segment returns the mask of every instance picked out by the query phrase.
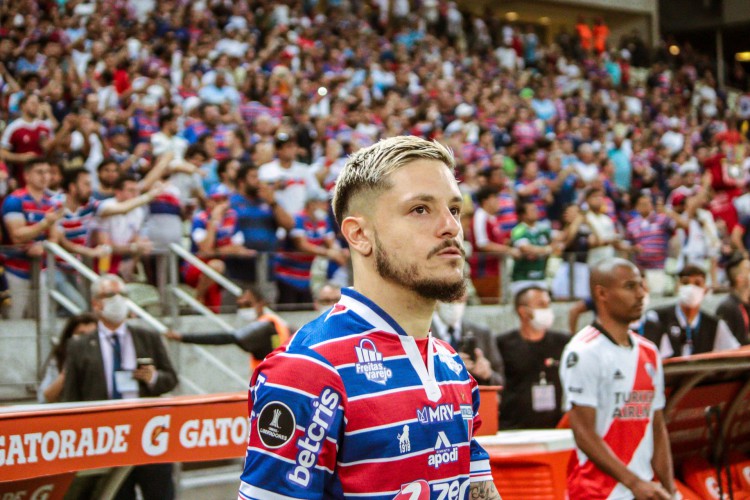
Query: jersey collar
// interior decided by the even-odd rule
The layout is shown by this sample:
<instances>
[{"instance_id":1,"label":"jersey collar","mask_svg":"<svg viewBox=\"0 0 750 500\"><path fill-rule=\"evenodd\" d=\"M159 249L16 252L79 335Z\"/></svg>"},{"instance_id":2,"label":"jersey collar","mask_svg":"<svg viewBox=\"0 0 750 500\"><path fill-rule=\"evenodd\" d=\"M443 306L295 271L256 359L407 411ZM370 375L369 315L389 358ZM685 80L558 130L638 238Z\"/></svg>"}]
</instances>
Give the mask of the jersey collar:
<instances>
[{"instance_id":1,"label":"jersey collar","mask_svg":"<svg viewBox=\"0 0 750 500\"><path fill-rule=\"evenodd\" d=\"M360 316L373 326L382 331L399 335L408 336L399 324L386 312L371 300L352 288L344 288L341 290L342 296L339 302Z\"/></svg>"},{"instance_id":2,"label":"jersey collar","mask_svg":"<svg viewBox=\"0 0 750 500\"><path fill-rule=\"evenodd\" d=\"M631 336L630 332L628 332L628 336L629 346L625 346L621 345L615 341L613 337L597 320L592 323L592 327L599 331L603 335L611 342L615 345L619 347L627 347L632 348L634 344L633 340Z\"/></svg>"}]
</instances>

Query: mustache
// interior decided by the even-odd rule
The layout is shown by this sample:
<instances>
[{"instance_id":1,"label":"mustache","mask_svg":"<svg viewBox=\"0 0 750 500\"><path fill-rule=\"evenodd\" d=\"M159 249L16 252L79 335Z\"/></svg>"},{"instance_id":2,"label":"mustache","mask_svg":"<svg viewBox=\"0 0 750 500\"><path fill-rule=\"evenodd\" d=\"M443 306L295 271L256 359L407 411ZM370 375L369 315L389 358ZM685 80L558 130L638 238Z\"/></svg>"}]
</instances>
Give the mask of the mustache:
<instances>
[{"instance_id":1,"label":"mustache","mask_svg":"<svg viewBox=\"0 0 750 500\"><path fill-rule=\"evenodd\" d=\"M461 256L465 258L465 251L462 245L457 241L452 239L450 240L446 240L442 243L431 250L428 254L427 258L430 258L434 256L438 253L448 248L455 247L461 254Z\"/></svg>"}]
</instances>

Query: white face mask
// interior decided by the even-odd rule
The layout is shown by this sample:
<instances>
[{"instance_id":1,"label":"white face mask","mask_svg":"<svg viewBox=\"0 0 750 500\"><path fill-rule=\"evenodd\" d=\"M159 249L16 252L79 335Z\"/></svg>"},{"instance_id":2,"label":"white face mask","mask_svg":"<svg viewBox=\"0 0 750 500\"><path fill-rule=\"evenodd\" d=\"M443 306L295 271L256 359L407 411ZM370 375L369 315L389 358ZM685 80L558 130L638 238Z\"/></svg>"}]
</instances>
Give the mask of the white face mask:
<instances>
[{"instance_id":1,"label":"white face mask","mask_svg":"<svg viewBox=\"0 0 750 500\"><path fill-rule=\"evenodd\" d=\"M251 307L241 308L237 310L237 315L239 320L243 322L253 322L257 320L258 316L256 309Z\"/></svg>"},{"instance_id":2,"label":"white face mask","mask_svg":"<svg viewBox=\"0 0 750 500\"><path fill-rule=\"evenodd\" d=\"M643 310L644 314L645 312L648 308L650 301L650 294L648 293L646 293L643 298Z\"/></svg>"},{"instance_id":3,"label":"white face mask","mask_svg":"<svg viewBox=\"0 0 750 500\"><path fill-rule=\"evenodd\" d=\"M103 300L103 308L101 312L102 318L108 322L114 324L119 324L123 322L127 319L128 311L128 307L126 299L121 295L117 295Z\"/></svg>"},{"instance_id":4,"label":"white face mask","mask_svg":"<svg viewBox=\"0 0 750 500\"><path fill-rule=\"evenodd\" d=\"M705 296L705 290L701 287L691 284L686 285L680 285L678 292L678 297L679 303L687 307L692 308L698 307Z\"/></svg>"},{"instance_id":5,"label":"white face mask","mask_svg":"<svg viewBox=\"0 0 750 500\"><path fill-rule=\"evenodd\" d=\"M541 309L533 309L533 316L530 322L531 325L535 330L544 331L548 330L553 325L554 321L554 311L550 308L545 308Z\"/></svg>"},{"instance_id":6,"label":"white face mask","mask_svg":"<svg viewBox=\"0 0 750 500\"><path fill-rule=\"evenodd\" d=\"M438 301L436 310L439 317L446 325L451 326L458 324L461 320L464 314L466 305L464 302L446 303Z\"/></svg>"},{"instance_id":7,"label":"white face mask","mask_svg":"<svg viewBox=\"0 0 750 500\"><path fill-rule=\"evenodd\" d=\"M326 210L322 209L315 209L313 213L315 219L319 221L322 221L327 219L328 213Z\"/></svg>"}]
</instances>

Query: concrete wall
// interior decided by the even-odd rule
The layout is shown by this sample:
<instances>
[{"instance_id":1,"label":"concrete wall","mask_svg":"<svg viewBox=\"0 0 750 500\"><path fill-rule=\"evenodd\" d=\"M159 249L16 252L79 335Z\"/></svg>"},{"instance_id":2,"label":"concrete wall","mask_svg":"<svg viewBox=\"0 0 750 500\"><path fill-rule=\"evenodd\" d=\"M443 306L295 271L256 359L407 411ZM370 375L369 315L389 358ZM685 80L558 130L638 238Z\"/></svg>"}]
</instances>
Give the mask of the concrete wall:
<instances>
[{"instance_id":1,"label":"concrete wall","mask_svg":"<svg viewBox=\"0 0 750 500\"><path fill-rule=\"evenodd\" d=\"M193 394L198 389L207 393L229 392L246 390L250 374L248 356L236 346L195 346L169 342L168 347L182 382L175 393L182 394ZM37 382L36 366L37 368L35 326L33 321L1 321L0 326L0 402L27 401L34 398ZM473 306L467 308L466 318L490 329L493 333L498 334L517 327L518 320L511 306ZM183 316L178 330L184 332L209 332L218 330L212 322L201 316ZM555 318L554 329L567 332L567 317L571 303L554 303ZM299 327L315 317L315 313L310 311L281 314L292 326ZM714 311L723 296L709 296L704 302L705 309L710 312ZM215 360L228 369L234 376L229 376L199 352L202 348ZM579 327L592 322L592 317L590 313L580 317ZM675 299L653 299L653 307L675 300ZM224 315L225 319L231 322L236 318L232 315Z\"/></svg>"}]
</instances>

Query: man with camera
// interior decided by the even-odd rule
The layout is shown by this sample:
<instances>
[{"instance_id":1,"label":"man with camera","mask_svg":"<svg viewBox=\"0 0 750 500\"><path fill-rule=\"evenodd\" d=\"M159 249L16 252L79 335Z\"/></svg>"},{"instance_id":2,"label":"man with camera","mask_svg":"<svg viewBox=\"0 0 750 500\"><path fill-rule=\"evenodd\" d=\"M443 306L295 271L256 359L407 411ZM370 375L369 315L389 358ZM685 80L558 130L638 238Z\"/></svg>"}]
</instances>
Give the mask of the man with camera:
<instances>
[{"instance_id":1,"label":"man with camera","mask_svg":"<svg viewBox=\"0 0 750 500\"><path fill-rule=\"evenodd\" d=\"M98 319L98 327L96 332L71 338L64 367L65 377L61 400L66 402L128 399L142 397L155 397L172 390L177 384L177 376L163 343L157 333L127 325L128 308L124 281L116 275L107 274L100 277L92 286L92 308ZM123 484L115 498L119 500L135 499L135 485L139 484L144 500L168 500L174 498L174 486L172 480L172 464L149 464L135 467Z\"/></svg>"},{"instance_id":2,"label":"man with camera","mask_svg":"<svg viewBox=\"0 0 750 500\"><path fill-rule=\"evenodd\" d=\"M460 355L468 371L480 385L504 385L503 366L503 360L494 341L490 331L463 319L465 311L468 295L464 295L458 302L438 302L432 320L431 330L435 336L449 343Z\"/></svg>"}]
</instances>

